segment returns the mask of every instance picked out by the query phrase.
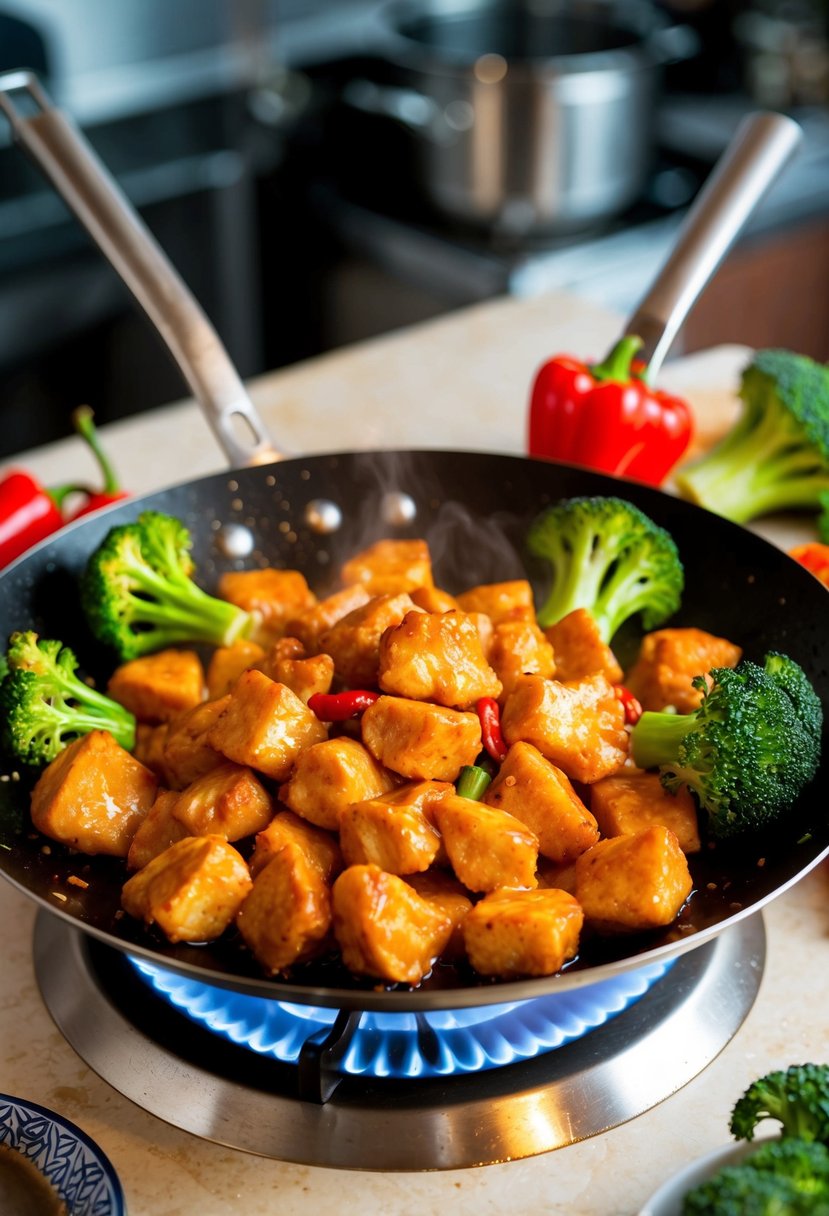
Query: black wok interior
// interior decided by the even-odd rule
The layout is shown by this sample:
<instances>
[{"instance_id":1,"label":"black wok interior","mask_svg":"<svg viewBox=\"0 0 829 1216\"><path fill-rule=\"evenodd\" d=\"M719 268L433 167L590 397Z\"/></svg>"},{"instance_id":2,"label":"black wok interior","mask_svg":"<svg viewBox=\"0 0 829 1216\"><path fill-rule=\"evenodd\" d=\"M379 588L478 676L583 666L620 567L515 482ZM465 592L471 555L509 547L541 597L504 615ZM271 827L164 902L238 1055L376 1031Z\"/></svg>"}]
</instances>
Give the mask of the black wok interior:
<instances>
[{"instance_id":1,"label":"black wok interior","mask_svg":"<svg viewBox=\"0 0 829 1216\"><path fill-rule=\"evenodd\" d=\"M84 670L103 684L116 661L95 643L82 620L75 587L86 558L112 524L129 520L148 507L182 518L192 531L198 582L211 590L221 570L270 564L299 568L320 596L335 589L339 564L357 549L383 536L424 536L431 545L437 584L449 591L530 574L522 559L522 538L534 514L559 498L582 494L616 494L629 499L672 533L686 568L685 602L671 624L695 625L739 642L747 657L760 660L770 648L786 652L805 668L824 703L829 705L829 648L826 589L792 559L749 532L656 490L567 466L485 453L391 451L309 457L212 476L137 499L76 524L28 554L0 576L0 624L3 635L28 627L72 645ZM122 861L78 855L34 833L27 809L32 777L13 775L13 765L4 757L0 785L0 870L38 903L108 943L217 984L294 1001L372 1009L411 1009L520 999L603 978L609 969L643 963L690 948L760 907L829 852L829 776L824 768L787 821L768 836L704 850L691 864L696 890L674 927L646 937L585 940L580 956L560 977L495 985L461 969L438 967L418 990L382 989L350 976L339 963L308 964L283 981L266 979L231 931L215 944L174 946L119 911L119 896L125 873ZM305 523L305 506L315 499L332 500L343 509L343 528L327 537L316 534ZM222 555L218 542L221 524L247 524L257 537L254 553L243 561ZM390 527L382 522L384 494L404 490L419 504L412 524ZM631 658L639 630L627 627L613 644L622 663ZM73 874L89 884L85 889L67 882Z\"/></svg>"}]
</instances>

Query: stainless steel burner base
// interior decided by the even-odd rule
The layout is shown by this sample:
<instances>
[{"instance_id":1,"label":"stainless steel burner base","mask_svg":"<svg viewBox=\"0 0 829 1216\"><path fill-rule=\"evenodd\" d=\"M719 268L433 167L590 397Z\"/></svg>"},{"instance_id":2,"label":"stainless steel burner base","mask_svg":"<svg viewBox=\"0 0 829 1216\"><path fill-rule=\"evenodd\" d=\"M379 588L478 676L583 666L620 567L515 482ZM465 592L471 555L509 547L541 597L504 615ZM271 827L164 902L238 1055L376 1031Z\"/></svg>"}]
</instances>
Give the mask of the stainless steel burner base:
<instances>
[{"instance_id":1,"label":"stainless steel burner base","mask_svg":"<svg viewBox=\"0 0 829 1216\"><path fill-rule=\"evenodd\" d=\"M679 957L670 972L632 1007L581 1038L534 1060L471 1076L434 1080L393 1081L347 1078L326 1105L310 1104L291 1095L288 1066L256 1062L253 1080L248 1052L236 1077L211 1073L201 1060L188 1058L187 1034L181 1055L155 1042L121 1010L96 971L90 937L53 916L40 913L35 928L35 968L43 999L58 1028L84 1061L116 1090L160 1119L207 1140L264 1156L306 1165L388 1171L464 1168L532 1156L593 1136L644 1113L688 1083L714 1059L739 1029L757 997L765 958L765 933L760 913L738 923L713 940Z\"/></svg>"}]
</instances>

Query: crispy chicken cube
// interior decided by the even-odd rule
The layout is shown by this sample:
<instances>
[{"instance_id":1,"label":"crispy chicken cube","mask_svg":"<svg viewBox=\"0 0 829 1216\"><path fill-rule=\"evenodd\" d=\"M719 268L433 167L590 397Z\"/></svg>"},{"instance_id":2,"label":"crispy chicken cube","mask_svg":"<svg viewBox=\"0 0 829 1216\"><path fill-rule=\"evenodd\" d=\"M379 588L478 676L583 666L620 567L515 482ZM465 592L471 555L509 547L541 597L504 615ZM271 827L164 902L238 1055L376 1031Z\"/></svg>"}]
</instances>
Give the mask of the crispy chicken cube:
<instances>
[{"instance_id":1,"label":"crispy chicken cube","mask_svg":"<svg viewBox=\"0 0 829 1216\"><path fill-rule=\"evenodd\" d=\"M502 684L484 656L480 636L472 620L464 613L431 614L418 610L407 613L398 626L387 629L379 642L379 686L386 692L417 700L429 700L448 707L466 708L482 697L499 697Z\"/></svg>"},{"instance_id":2,"label":"crispy chicken cube","mask_svg":"<svg viewBox=\"0 0 829 1216\"><path fill-rule=\"evenodd\" d=\"M596 820L580 798L566 774L545 758L532 744L517 741L510 749L497 775L483 796L484 803L508 813L526 825L538 837L540 853L558 864L567 864L599 840L599 830Z\"/></svg>"},{"instance_id":3,"label":"crispy chicken cube","mask_svg":"<svg viewBox=\"0 0 829 1216\"><path fill-rule=\"evenodd\" d=\"M673 831L685 855L698 852L701 847L696 806L693 797L687 787L681 787L675 795L663 787L658 773L636 772L608 777L594 784L590 790L591 809L597 821L602 836L609 837L634 833L655 823Z\"/></svg>"},{"instance_id":4,"label":"crispy chicken cube","mask_svg":"<svg viewBox=\"0 0 829 1216\"><path fill-rule=\"evenodd\" d=\"M460 608L467 613L479 612L489 616L494 626L509 620L521 619L535 622L536 618L532 588L528 580L519 579L492 584L479 585L464 592L456 597Z\"/></svg>"},{"instance_id":5,"label":"crispy chicken cube","mask_svg":"<svg viewBox=\"0 0 829 1216\"><path fill-rule=\"evenodd\" d=\"M351 803L381 795L395 786L396 778L382 766L360 742L344 735L318 743L302 752L298 759L290 780L280 788L280 800L302 818L323 829L338 830L343 810Z\"/></svg>"},{"instance_id":6,"label":"crispy chicken cube","mask_svg":"<svg viewBox=\"0 0 829 1216\"><path fill-rule=\"evenodd\" d=\"M72 742L42 771L31 793L31 817L36 829L52 839L90 855L103 854L126 858L132 838L155 800L158 784L157 776L120 746L109 732L96 730Z\"/></svg>"},{"instance_id":7,"label":"crispy chicken cube","mask_svg":"<svg viewBox=\"0 0 829 1216\"><path fill-rule=\"evenodd\" d=\"M237 914L236 924L244 940L266 972L275 975L317 954L326 947L331 924L331 901L329 888L323 876L298 842L286 841L257 875L251 891Z\"/></svg>"},{"instance_id":8,"label":"crispy chicken cube","mask_svg":"<svg viewBox=\"0 0 829 1216\"><path fill-rule=\"evenodd\" d=\"M342 569L342 580L347 585L362 585L371 597L386 594L394 595L433 585L431 559L427 542L421 539L407 540L383 539L360 552L346 562Z\"/></svg>"},{"instance_id":9,"label":"crispy chicken cube","mask_svg":"<svg viewBox=\"0 0 829 1216\"><path fill-rule=\"evenodd\" d=\"M354 585L343 589L319 601L312 607L305 610L301 616L293 617L286 622L285 635L299 639L308 654L315 655L322 651L321 640L324 634L339 620L368 602L371 597L361 585Z\"/></svg>"},{"instance_id":10,"label":"crispy chicken cube","mask_svg":"<svg viewBox=\"0 0 829 1216\"><path fill-rule=\"evenodd\" d=\"M620 770L627 759L629 738L625 728L624 707L604 675L596 674L581 681L568 683L531 676L520 677L504 705L501 721L503 735L508 747L519 741L529 742L573 780L589 784Z\"/></svg>"},{"instance_id":11,"label":"crispy chicken cube","mask_svg":"<svg viewBox=\"0 0 829 1216\"><path fill-rule=\"evenodd\" d=\"M518 619L502 622L495 626L487 653L488 661L502 683L501 697L505 699L513 689L521 675L533 674L550 679L556 672L554 648L534 621Z\"/></svg>"},{"instance_id":12,"label":"crispy chicken cube","mask_svg":"<svg viewBox=\"0 0 829 1216\"><path fill-rule=\"evenodd\" d=\"M481 749L481 728L477 715L423 702L388 696L382 696L363 713L361 725L363 742L380 763L409 780L433 779L439 781L455 781L463 765L473 765Z\"/></svg>"},{"instance_id":13,"label":"crispy chicken cube","mask_svg":"<svg viewBox=\"0 0 829 1216\"><path fill-rule=\"evenodd\" d=\"M546 888L535 890L500 890L487 895L474 906L463 922L463 937L470 964L479 974L507 979L520 976L537 977L553 975L577 954L584 917L581 907L575 898L564 890Z\"/></svg>"},{"instance_id":14,"label":"crispy chicken cube","mask_svg":"<svg viewBox=\"0 0 829 1216\"><path fill-rule=\"evenodd\" d=\"M409 611L418 612L407 593L375 596L337 621L320 639L321 650L332 657L337 675L349 688L377 687L380 656L380 640L386 629L398 625Z\"/></svg>"},{"instance_id":15,"label":"crispy chicken cube","mask_svg":"<svg viewBox=\"0 0 829 1216\"><path fill-rule=\"evenodd\" d=\"M316 597L310 589L304 576L299 571L269 568L255 570L226 572L220 578L217 591L220 597L251 613L257 622L251 638L259 644L268 645L285 633L287 621L315 605Z\"/></svg>"},{"instance_id":16,"label":"crispy chicken cube","mask_svg":"<svg viewBox=\"0 0 829 1216\"><path fill-rule=\"evenodd\" d=\"M210 658L206 676L208 700L217 700L229 693L239 676L245 671L259 663L265 656L265 649L257 643L247 639L238 639L229 645L216 648Z\"/></svg>"},{"instance_id":17,"label":"crispy chicken cube","mask_svg":"<svg viewBox=\"0 0 829 1216\"><path fill-rule=\"evenodd\" d=\"M576 681L598 672L604 674L611 683L619 682L622 677L622 670L612 650L601 638L597 622L585 608L577 608L543 631L554 649L557 679L564 681Z\"/></svg>"},{"instance_id":18,"label":"crispy chicken cube","mask_svg":"<svg viewBox=\"0 0 829 1216\"><path fill-rule=\"evenodd\" d=\"M200 657L193 651L169 649L128 661L115 669L108 683L107 690L111 697L133 713L139 721L149 723L168 722L202 702L205 691L205 676Z\"/></svg>"},{"instance_id":19,"label":"crispy chicken cube","mask_svg":"<svg viewBox=\"0 0 829 1216\"><path fill-rule=\"evenodd\" d=\"M250 870L254 878L286 843L292 843L301 849L309 863L318 870L325 882L329 884L344 867L342 852L338 840L332 833L316 827L289 810L278 812L267 827L256 835L254 850L250 860Z\"/></svg>"},{"instance_id":20,"label":"crispy chicken cube","mask_svg":"<svg viewBox=\"0 0 829 1216\"><path fill-rule=\"evenodd\" d=\"M702 692L692 686L692 680L715 667L735 667L741 657L741 649L729 641L697 628L672 628L652 632L643 636L638 657L625 678L625 685L647 711L660 711L672 706L680 713L690 713L698 708L702 700Z\"/></svg>"},{"instance_id":21,"label":"crispy chicken cube","mask_svg":"<svg viewBox=\"0 0 829 1216\"><path fill-rule=\"evenodd\" d=\"M192 782L226 762L226 758L208 742L208 735L229 703L229 694L222 698L204 702L169 724L166 730L161 759L161 773L166 784L176 790L183 789Z\"/></svg>"},{"instance_id":22,"label":"crispy chicken cube","mask_svg":"<svg viewBox=\"0 0 829 1216\"><path fill-rule=\"evenodd\" d=\"M227 705L207 734L206 741L230 760L253 768L277 781L285 780L302 752L307 748L327 738L327 729L295 694L284 685L271 680L261 672L252 670L242 673L229 696Z\"/></svg>"},{"instance_id":23,"label":"crispy chicken cube","mask_svg":"<svg viewBox=\"0 0 829 1216\"><path fill-rule=\"evenodd\" d=\"M434 806L433 813L454 873L466 888L474 892L488 892L500 887L534 888L536 884L536 868L538 856L538 839L532 831L512 815L479 802L456 795L448 795Z\"/></svg>"},{"instance_id":24,"label":"crispy chicken cube","mask_svg":"<svg viewBox=\"0 0 829 1216\"><path fill-rule=\"evenodd\" d=\"M456 598L444 591L433 586L424 586L413 589L409 593L416 606L429 613L441 613L459 610L459 606Z\"/></svg>"},{"instance_id":25,"label":"crispy chicken cube","mask_svg":"<svg viewBox=\"0 0 829 1216\"><path fill-rule=\"evenodd\" d=\"M140 870L169 847L190 834L184 824L173 815L173 807L178 796L176 791L160 789L153 804L132 838L127 856L127 869L132 870Z\"/></svg>"},{"instance_id":26,"label":"crispy chicken cube","mask_svg":"<svg viewBox=\"0 0 829 1216\"><path fill-rule=\"evenodd\" d=\"M438 954L441 959L448 962L462 958L466 952L462 934L462 927L466 916L473 905L468 893L461 883L452 875L433 869L425 872L408 875L406 881L422 899L449 917L451 923L446 942L439 947Z\"/></svg>"},{"instance_id":27,"label":"crispy chicken cube","mask_svg":"<svg viewBox=\"0 0 829 1216\"><path fill-rule=\"evenodd\" d=\"M340 820L340 842L347 865L374 863L389 874L406 875L427 870L437 856L441 842L440 836L423 811L413 806L390 803L381 798L352 803L343 810Z\"/></svg>"},{"instance_id":28,"label":"crispy chicken cube","mask_svg":"<svg viewBox=\"0 0 829 1216\"><path fill-rule=\"evenodd\" d=\"M128 914L149 924L155 923L171 942L197 942L214 940L227 929L252 886L248 868L240 854L223 838L217 836L185 837L173 844L130 878L122 889L122 906Z\"/></svg>"},{"instance_id":29,"label":"crispy chicken cube","mask_svg":"<svg viewBox=\"0 0 829 1216\"><path fill-rule=\"evenodd\" d=\"M182 823L191 835L217 835L232 842L264 830L273 818L274 810L271 797L259 780L250 769L232 762L226 762L197 779L178 794L172 808L174 816Z\"/></svg>"},{"instance_id":30,"label":"crispy chicken cube","mask_svg":"<svg viewBox=\"0 0 829 1216\"><path fill-rule=\"evenodd\" d=\"M576 878L575 894L584 911L586 923L597 932L607 934L642 931L668 925L676 918L693 885L686 858L674 834L666 827L653 825L631 835L622 835L602 840L578 858L575 864Z\"/></svg>"},{"instance_id":31,"label":"crispy chicken cube","mask_svg":"<svg viewBox=\"0 0 829 1216\"><path fill-rule=\"evenodd\" d=\"M374 865L355 865L347 868L335 881L332 891L334 930L345 965L353 972L374 977L388 982L417 984L429 971L452 932L452 921L447 913L418 895L409 884L397 876L386 873Z\"/></svg>"},{"instance_id":32,"label":"crispy chicken cube","mask_svg":"<svg viewBox=\"0 0 829 1216\"><path fill-rule=\"evenodd\" d=\"M289 687L306 705L313 694L330 692L334 676L334 661L328 654L308 656L302 643L296 638L284 637L275 643L256 666L270 678Z\"/></svg>"}]
</instances>

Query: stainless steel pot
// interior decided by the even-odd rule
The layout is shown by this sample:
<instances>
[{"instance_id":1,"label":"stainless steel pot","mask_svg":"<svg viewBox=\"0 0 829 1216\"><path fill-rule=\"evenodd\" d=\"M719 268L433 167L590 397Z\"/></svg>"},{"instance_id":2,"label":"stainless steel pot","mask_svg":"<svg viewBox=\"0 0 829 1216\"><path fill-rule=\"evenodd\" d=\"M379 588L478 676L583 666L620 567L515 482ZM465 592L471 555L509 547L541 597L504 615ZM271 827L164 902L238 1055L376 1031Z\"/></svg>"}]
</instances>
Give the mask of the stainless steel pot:
<instances>
[{"instance_id":1,"label":"stainless steel pot","mask_svg":"<svg viewBox=\"0 0 829 1216\"><path fill-rule=\"evenodd\" d=\"M621 212L641 194L651 159L654 111L662 63L691 54L694 36L685 27L671 26L651 5L631 0L395 0L380 11L384 58L399 74L400 88L361 79L350 83L345 100L361 109L394 117L418 133L418 181L430 203L451 219L512 233L565 232L582 228Z\"/></svg>"}]
</instances>

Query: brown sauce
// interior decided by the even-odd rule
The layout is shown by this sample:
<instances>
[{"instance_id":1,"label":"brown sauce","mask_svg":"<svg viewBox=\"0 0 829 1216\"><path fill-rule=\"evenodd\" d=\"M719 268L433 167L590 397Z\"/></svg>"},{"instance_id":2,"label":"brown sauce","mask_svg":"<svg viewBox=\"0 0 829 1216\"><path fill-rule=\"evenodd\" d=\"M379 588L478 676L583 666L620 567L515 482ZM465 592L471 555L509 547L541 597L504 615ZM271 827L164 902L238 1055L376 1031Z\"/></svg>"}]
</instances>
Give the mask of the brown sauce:
<instances>
[{"instance_id":1,"label":"brown sauce","mask_svg":"<svg viewBox=\"0 0 829 1216\"><path fill-rule=\"evenodd\" d=\"M0 1213L4 1216L68 1216L67 1208L50 1183L32 1162L19 1151L6 1145L0 1145Z\"/></svg>"}]
</instances>

